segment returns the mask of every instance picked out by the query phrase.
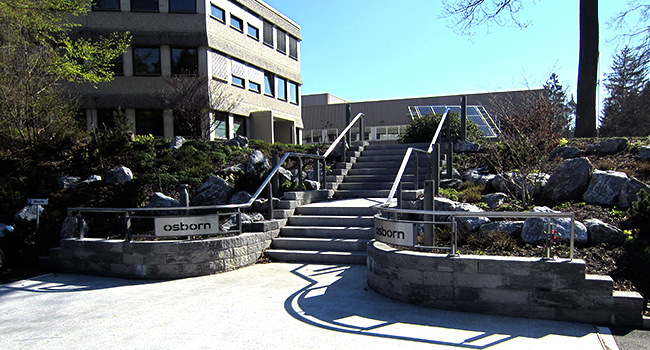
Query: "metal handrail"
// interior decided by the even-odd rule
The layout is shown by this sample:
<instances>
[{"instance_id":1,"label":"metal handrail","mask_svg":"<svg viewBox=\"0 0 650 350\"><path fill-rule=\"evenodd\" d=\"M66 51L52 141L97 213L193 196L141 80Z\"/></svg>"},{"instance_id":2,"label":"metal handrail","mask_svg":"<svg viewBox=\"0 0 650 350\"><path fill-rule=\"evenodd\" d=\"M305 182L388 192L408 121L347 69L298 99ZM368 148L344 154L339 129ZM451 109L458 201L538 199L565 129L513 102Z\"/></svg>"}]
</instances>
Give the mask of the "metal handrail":
<instances>
[{"instance_id":1,"label":"metal handrail","mask_svg":"<svg viewBox=\"0 0 650 350\"><path fill-rule=\"evenodd\" d=\"M362 113L358 113L355 117L346 127L339 135L326 151L323 156L326 157L333 151L335 147L357 121L361 118L362 118L366 116ZM360 130L360 133L364 133L366 131L364 130Z\"/></svg>"},{"instance_id":2,"label":"metal handrail","mask_svg":"<svg viewBox=\"0 0 650 350\"><path fill-rule=\"evenodd\" d=\"M72 222L73 212L79 213L84 212L123 213L134 212L161 211L176 211L185 209L198 210L239 210L251 207L261 193L269 184L273 178L278 172L283 163L290 157L300 157L317 159L324 162L325 156L312 154L292 153L290 152L285 154L277 164L271 171L255 193L246 203L236 204L215 205L201 206L181 207L133 208L109 208L87 207L70 207L67 209L68 219L68 232L71 238L73 234ZM323 182L325 182L325 176L323 176ZM268 205L272 208L272 202Z\"/></svg>"},{"instance_id":3,"label":"metal handrail","mask_svg":"<svg viewBox=\"0 0 650 350\"><path fill-rule=\"evenodd\" d=\"M409 147L406 152L403 159L388 196L385 202L382 204L376 205L379 206L384 207L390 204L395 194L400 183L413 151L426 154L432 154L434 145L437 142L443 125L445 124L450 108L446 108L436 131L431 141L427 150L424 150L412 147ZM419 169L415 169L416 174Z\"/></svg>"},{"instance_id":4,"label":"metal handrail","mask_svg":"<svg viewBox=\"0 0 650 350\"><path fill-rule=\"evenodd\" d=\"M451 221L455 223L455 218L464 217L474 217L497 218L503 219L506 218L522 218L526 219L530 218L549 219L548 226L550 231L551 223L551 218L571 218L570 241L570 258L572 261L574 257L575 229L575 213L571 212L562 212L558 213L552 212L544 212L540 213L534 212L475 212L445 211L435 211L407 209L391 208L385 207L381 204L375 207L381 212L376 215L382 215L382 212L401 214L408 214L429 215L434 218L437 216L445 216L450 217ZM419 224L425 224L429 222L417 220L419 221L393 219L389 215L387 219L391 221L416 223ZM550 258L549 251L546 258ZM456 247L452 247L454 253ZM440 247L431 247L434 248L442 248Z\"/></svg>"}]
</instances>

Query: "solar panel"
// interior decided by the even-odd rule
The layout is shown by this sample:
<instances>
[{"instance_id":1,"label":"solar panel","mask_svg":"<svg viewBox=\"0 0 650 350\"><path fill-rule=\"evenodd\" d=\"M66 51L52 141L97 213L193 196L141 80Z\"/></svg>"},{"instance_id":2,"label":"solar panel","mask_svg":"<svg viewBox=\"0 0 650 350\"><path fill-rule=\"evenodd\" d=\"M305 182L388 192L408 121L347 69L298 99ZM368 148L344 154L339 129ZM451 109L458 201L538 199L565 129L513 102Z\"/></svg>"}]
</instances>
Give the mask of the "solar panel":
<instances>
[{"instance_id":1,"label":"solar panel","mask_svg":"<svg viewBox=\"0 0 650 350\"><path fill-rule=\"evenodd\" d=\"M467 116L468 120L477 125L479 128L487 138L496 138L500 132L499 128L489 115L483 106L467 106ZM442 106L409 106L409 112L414 119L434 113L443 115L447 108L449 108L451 112L460 114L461 110L461 106Z\"/></svg>"}]
</instances>

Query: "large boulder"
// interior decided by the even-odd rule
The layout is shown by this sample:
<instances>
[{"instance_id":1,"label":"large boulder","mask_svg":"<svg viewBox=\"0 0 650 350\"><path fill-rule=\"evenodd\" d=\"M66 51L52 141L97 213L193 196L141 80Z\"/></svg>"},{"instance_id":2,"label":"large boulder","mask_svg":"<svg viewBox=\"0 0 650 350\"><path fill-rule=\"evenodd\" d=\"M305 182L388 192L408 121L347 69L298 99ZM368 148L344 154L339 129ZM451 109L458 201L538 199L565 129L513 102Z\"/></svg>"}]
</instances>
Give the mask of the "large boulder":
<instances>
[{"instance_id":1,"label":"large boulder","mask_svg":"<svg viewBox=\"0 0 650 350\"><path fill-rule=\"evenodd\" d=\"M514 238L519 237L521 234L522 229L524 225L524 221L500 221L496 222L492 222L481 226L478 232L482 235L493 235L499 233L504 233Z\"/></svg>"},{"instance_id":2,"label":"large boulder","mask_svg":"<svg viewBox=\"0 0 650 350\"><path fill-rule=\"evenodd\" d=\"M484 210L474 205L453 201L446 198L436 197L434 200L435 211L447 211L451 212L455 211L462 212L472 212L479 213L484 212ZM489 218L483 217L479 217L478 215L475 217L457 217L456 220L460 228L466 231L477 231L481 226L490 222ZM449 221L451 217L442 217L436 216L435 221Z\"/></svg>"},{"instance_id":3,"label":"large boulder","mask_svg":"<svg viewBox=\"0 0 650 350\"><path fill-rule=\"evenodd\" d=\"M639 158L642 160L647 161L649 158L650 160L650 146L642 146L639 151Z\"/></svg>"},{"instance_id":4,"label":"large boulder","mask_svg":"<svg viewBox=\"0 0 650 350\"><path fill-rule=\"evenodd\" d=\"M562 146L564 147L559 147L552 151L548 158L552 160L556 158L568 159L572 158L576 158L584 156L585 152L584 151L572 146Z\"/></svg>"},{"instance_id":5,"label":"large boulder","mask_svg":"<svg viewBox=\"0 0 650 350\"><path fill-rule=\"evenodd\" d=\"M463 142L458 142L454 143L453 148L454 152L459 153L463 153L476 152L480 151L481 147L480 144L474 142L466 141L461 141Z\"/></svg>"},{"instance_id":6,"label":"large boulder","mask_svg":"<svg viewBox=\"0 0 650 350\"><path fill-rule=\"evenodd\" d=\"M161 208L180 207L179 201L160 192L156 192L150 197L150 201L146 207L149 208ZM164 211L152 211L151 213L158 216L171 215L177 215L180 213L177 211Z\"/></svg>"},{"instance_id":7,"label":"large boulder","mask_svg":"<svg viewBox=\"0 0 650 350\"><path fill-rule=\"evenodd\" d=\"M544 242L547 236L548 218L528 218L524 224L521 233L521 237L524 242L534 244L538 244ZM571 218L551 218L551 229L555 231L560 242L569 242L571 234ZM578 221L575 220L574 241L580 243L585 243L588 239L587 230L586 226ZM535 207L532 212L539 213L560 213L547 207Z\"/></svg>"},{"instance_id":8,"label":"large boulder","mask_svg":"<svg viewBox=\"0 0 650 350\"><path fill-rule=\"evenodd\" d=\"M487 168L479 168L475 169L471 169L466 171L464 177L466 181L476 184L479 184L487 186L493 181L496 175L490 174Z\"/></svg>"},{"instance_id":9,"label":"large boulder","mask_svg":"<svg viewBox=\"0 0 650 350\"><path fill-rule=\"evenodd\" d=\"M266 156L259 150L255 150L251 155L248 162L246 166L246 173L255 175L260 179L267 175L267 173L271 170L271 166Z\"/></svg>"},{"instance_id":10,"label":"large boulder","mask_svg":"<svg viewBox=\"0 0 650 350\"><path fill-rule=\"evenodd\" d=\"M621 189L616 202L616 206L622 209L626 209L630 208L635 201L638 201L638 194L641 190L645 190L650 195L650 186L632 177L628 179Z\"/></svg>"},{"instance_id":11,"label":"large boulder","mask_svg":"<svg viewBox=\"0 0 650 350\"><path fill-rule=\"evenodd\" d=\"M60 189L74 188L76 185L81 179L80 177L73 177L68 176L64 177L60 177L58 180L58 184Z\"/></svg>"},{"instance_id":12,"label":"large boulder","mask_svg":"<svg viewBox=\"0 0 650 350\"><path fill-rule=\"evenodd\" d=\"M251 223L255 222L264 221L264 216L258 213L253 213L247 214L241 213L242 226L242 230L245 231L249 229ZM221 230L224 231L237 230L237 214L232 214L226 222L221 225Z\"/></svg>"},{"instance_id":13,"label":"large boulder","mask_svg":"<svg viewBox=\"0 0 650 350\"><path fill-rule=\"evenodd\" d=\"M235 137L225 142L224 144L231 147L242 147L240 148L248 147L248 140L245 136L237 135Z\"/></svg>"},{"instance_id":14,"label":"large boulder","mask_svg":"<svg viewBox=\"0 0 650 350\"><path fill-rule=\"evenodd\" d=\"M560 203L572 200L580 200L587 189L593 172L593 168L590 162L585 158L567 159L558 167L542 190L542 197L555 203Z\"/></svg>"},{"instance_id":15,"label":"large boulder","mask_svg":"<svg viewBox=\"0 0 650 350\"><path fill-rule=\"evenodd\" d=\"M105 182L108 184L118 184L123 183L129 181L133 179L133 175L130 169L123 166L118 168L108 171L105 177Z\"/></svg>"},{"instance_id":16,"label":"large boulder","mask_svg":"<svg viewBox=\"0 0 650 350\"><path fill-rule=\"evenodd\" d=\"M483 195L481 198L481 202L485 203L488 207L488 208L493 209L498 207L504 203L504 202L508 197L509 196L505 193L501 192L495 192L497 193L486 194L488 195Z\"/></svg>"},{"instance_id":17,"label":"large boulder","mask_svg":"<svg viewBox=\"0 0 650 350\"><path fill-rule=\"evenodd\" d=\"M226 181L219 177L215 176L211 176L198 190L196 195L192 200L190 204L192 206L222 205L227 204L230 197L233 192L233 187L229 185Z\"/></svg>"},{"instance_id":18,"label":"large boulder","mask_svg":"<svg viewBox=\"0 0 650 350\"><path fill-rule=\"evenodd\" d=\"M241 191L232 195L229 202L231 204L243 204L248 202L252 197L247 191Z\"/></svg>"},{"instance_id":19,"label":"large boulder","mask_svg":"<svg viewBox=\"0 0 650 350\"><path fill-rule=\"evenodd\" d=\"M239 164L228 167L222 169L217 172L217 175L228 177L229 176L240 175L245 173L246 167L244 164Z\"/></svg>"},{"instance_id":20,"label":"large boulder","mask_svg":"<svg viewBox=\"0 0 650 350\"><path fill-rule=\"evenodd\" d=\"M616 227L609 224L605 223L600 220L596 219L587 219L584 223L587 228L588 234L588 238L589 242L594 243L605 243L619 245L624 243L626 239L627 235L621 230Z\"/></svg>"},{"instance_id":21,"label":"large boulder","mask_svg":"<svg viewBox=\"0 0 650 350\"><path fill-rule=\"evenodd\" d=\"M585 202L605 206L613 206L618 198L620 192L624 185L627 181L628 177L625 173L613 171L606 171L594 170L590 182L589 186L583 197Z\"/></svg>"},{"instance_id":22,"label":"large boulder","mask_svg":"<svg viewBox=\"0 0 650 350\"><path fill-rule=\"evenodd\" d=\"M182 147L186 140L183 136L174 136L170 144L170 149L176 149L176 150Z\"/></svg>"},{"instance_id":23,"label":"large boulder","mask_svg":"<svg viewBox=\"0 0 650 350\"><path fill-rule=\"evenodd\" d=\"M278 169L279 179L281 183L285 181L291 181L293 180L293 176L292 172L283 167L281 167Z\"/></svg>"},{"instance_id":24,"label":"large boulder","mask_svg":"<svg viewBox=\"0 0 650 350\"><path fill-rule=\"evenodd\" d=\"M601 140L597 145L591 145L587 147L587 153L590 153L602 155L610 155L615 154L622 151L627 148L628 144L628 140L625 138L610 138Z\"/></svg>"},{"instance_id":25,"label":"large boulder","mask_svg":"<svg viewBox=\"0 0 650 350\"><path fill-rule=\"evenodd\" d=\"M14 222L28 222L35 221L39 215L42 216L45 211L43 207L39 205L30 205L26 206L14 215Z\"/></svg>"}]
</instances>

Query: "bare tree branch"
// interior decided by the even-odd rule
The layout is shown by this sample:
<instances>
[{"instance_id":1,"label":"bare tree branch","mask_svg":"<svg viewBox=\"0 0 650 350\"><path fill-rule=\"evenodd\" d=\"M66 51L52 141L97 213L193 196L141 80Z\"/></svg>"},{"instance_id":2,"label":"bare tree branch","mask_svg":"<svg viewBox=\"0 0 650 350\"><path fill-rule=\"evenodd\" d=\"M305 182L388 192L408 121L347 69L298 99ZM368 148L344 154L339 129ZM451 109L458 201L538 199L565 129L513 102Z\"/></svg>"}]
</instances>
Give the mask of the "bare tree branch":
<instances>
[{"instance_id":1,"label":"bare tree branch","mask_svg":"<svg viewBox=\"0 0 650 350\"><path fill-rule=\"evenodd\" d=\"M442 17L453 20L452 26L460 34L472 37L476 34L477 27L485 26L489 34L490 25L507 26L512 25L516 27L523 28L527 27L532 23L529 21L521 21L515 17L516 13L523 9L523 0L443 0L443 10Z\"/></svg>"}]
</instances>

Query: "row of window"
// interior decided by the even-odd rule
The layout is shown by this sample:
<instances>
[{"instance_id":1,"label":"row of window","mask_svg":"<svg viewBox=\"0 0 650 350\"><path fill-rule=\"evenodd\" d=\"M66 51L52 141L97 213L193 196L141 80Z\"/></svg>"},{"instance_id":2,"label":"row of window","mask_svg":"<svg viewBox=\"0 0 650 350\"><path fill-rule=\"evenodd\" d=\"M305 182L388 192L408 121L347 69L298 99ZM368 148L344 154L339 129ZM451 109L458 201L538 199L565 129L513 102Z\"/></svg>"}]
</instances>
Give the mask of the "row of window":
<instances>
[{"instance_id":1,"label":"row of window","mask_svg":"<svg viewBox=\"0 0 650 350\"><path fill-rule=\"evenodd\" d=\"M196 0L169 0L169 12L186 13L196 13ZM158 12L159 10L159 0L131 0L131 11ZM92 8L93 10L108 11L121 11L120 0L94 0Z\"/></svg>"},{"instance_id":2,"label":"row of window","mask_svg":"<svg viewBox=\"0 0 650 350\"><path fill-rule=\"evenodd\" d=\"M133 69L133 75L161 75L161 61L160 48L156 47L132 47ZM171 73L174 75L198 75L198 49L194 48L171 48ZM113 71L115 75L124 75L123 54L112 61L113 65Z\"/></svg>"},{"instance_id":3,"label":"row of window","mask_svg":"<svg viewBox=\"0 0 650 350\"><path fill-rule=\"evenodd\" d=\"M298 60L298 39L288 34L281 29L276 27L275 33L274 37L274 25L266 20L262 20L263 26L263 32L262 37L263 43L271 48L276 48L278 52L286 55L287 53L292 58ZM231 13L229 22L230 27L244 34L244 29L246 29L247 36L258 41L260 40L260 29L253 24L247 22L245 27L244 20ZM226 11L216 5L211 3L211 16L220 22L226 25ZM287 50L287 37L288 39L288 53Z\"/></svg>"},{"instance_id":4,"label":"row of window","mask_svg":"<svg viewBox=\"0 0 650 350\"><path fill-rule=\"evenodd\" d=\"M299 104L299 97L298 84L294 82L278 76L274 76L271 72L264 72L264 93L266 96L275 98L277 93L277 98L283 101L287 101L294 104ZM233 73L231 81L232 85L246 89L246 79ZM262 88L260 83L248 79L248 90L257 93L261 93Z\"/></svg>"},{"instance_id":5,"label":"row of window","mask_svg":"<svg viewBox=\"0 0 650 350\"><path fill-rule=\"evenodd\" d=\"M139 135L152 135L156 137L164 137L163 109L135 109L135 132ZM235 135L246 136L246 117L236 116L232 117L232 125L229 125L228 113L214 111L214 115L215 123L214 127L215 137L220 138L228 138L228 132L231 127ZM97 109L97 125L103 127L110 129L115 127L114 116L119 110L113 109ZM185 130L182 125L174 121L174 135L187 137L191 136L190 130Z\"/></svg>"}]
</instances>

